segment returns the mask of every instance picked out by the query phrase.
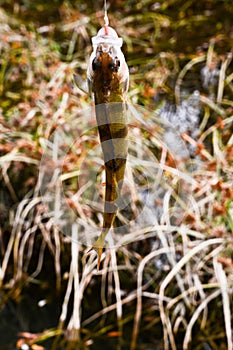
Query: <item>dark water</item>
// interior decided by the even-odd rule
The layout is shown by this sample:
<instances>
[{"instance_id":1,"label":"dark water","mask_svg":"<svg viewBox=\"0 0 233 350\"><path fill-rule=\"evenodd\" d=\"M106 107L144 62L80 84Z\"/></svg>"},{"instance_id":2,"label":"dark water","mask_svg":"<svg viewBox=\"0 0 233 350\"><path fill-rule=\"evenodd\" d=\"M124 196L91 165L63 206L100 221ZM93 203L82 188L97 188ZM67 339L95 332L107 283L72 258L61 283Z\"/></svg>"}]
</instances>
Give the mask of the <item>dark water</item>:
<instances>
[{"instance_id":1,"label":"dark water","mask_svg":"<svg viewBox=\"0 0 233 350\"><path fill-rule=\"evenodd\" d=\"M53 295L53 300L42 307L39 306L42 299L39 298L41 293L38 289L32 286L31 288L27 288L22 294L20 301L13 301L11 298L2 308L0 314L0 350L15 350L17 341L20 337L19 332L27 331L33 333L37 333L42 332L46 329L57 327L57 322L60 310L60 301Z\"/></svg>"}]
</instances>

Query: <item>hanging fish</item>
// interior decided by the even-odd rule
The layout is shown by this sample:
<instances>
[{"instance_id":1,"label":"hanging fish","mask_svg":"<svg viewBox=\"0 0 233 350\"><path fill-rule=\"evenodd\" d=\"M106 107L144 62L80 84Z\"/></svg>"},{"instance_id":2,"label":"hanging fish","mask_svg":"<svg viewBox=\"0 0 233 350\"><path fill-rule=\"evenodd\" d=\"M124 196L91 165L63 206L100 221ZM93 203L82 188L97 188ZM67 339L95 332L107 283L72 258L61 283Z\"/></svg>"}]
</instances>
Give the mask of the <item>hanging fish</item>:
<instances>
[{"instance_id":1,"label":"hanging fish","mask_svg":"<svg viewBox=\"0 0 233 350\"><path fill-rule=\"evenodd\" d=\"M121 200L121 191L124 178L128 148L127 135L128 131L126 109L126 94L128 89L129 79L129 72L128 67L121 49L123 43L122 38L119 38L115 30L109 26L106 8L105 8L104 25L92 39L93 51L90 57L87 72L87 79L89 91L94 97L96 117L104 160L106 181L105 196L102 232L95 243L93 247L98 252L98 268L100 263L101 257L106 236L113 225ZM78 76L74 77L77 84L80 88L80 80Z\"/></svg>"}]
</instances>

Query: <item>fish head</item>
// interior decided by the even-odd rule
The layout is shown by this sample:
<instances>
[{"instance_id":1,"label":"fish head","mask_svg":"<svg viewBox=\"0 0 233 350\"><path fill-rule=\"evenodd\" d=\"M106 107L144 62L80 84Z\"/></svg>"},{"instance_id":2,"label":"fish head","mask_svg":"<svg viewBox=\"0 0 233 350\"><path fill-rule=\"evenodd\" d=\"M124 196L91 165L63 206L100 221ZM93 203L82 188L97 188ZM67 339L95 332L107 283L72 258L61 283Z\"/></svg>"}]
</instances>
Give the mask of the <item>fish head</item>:
<instances>
[{"instance_id":1,"label":"fish head","mask_svg":"<svg viewBox=\"0 0 233 350\"><path fill-rule=\"evenodd\" d=\"M94 94L98 94L102 91L102 98L105 99L109 97L114 91L118 93L124 93L127 91L128 87L129 74L128 67L121 49L122 43L123 43L122 38L119 38L116 32L113 28L109 27L106 33L106 27L102 27L99 31L96 36L92 38L93 50L89 61L87 73L88 81L90 82L91 88Z\"/></svg>"}]
</instances>

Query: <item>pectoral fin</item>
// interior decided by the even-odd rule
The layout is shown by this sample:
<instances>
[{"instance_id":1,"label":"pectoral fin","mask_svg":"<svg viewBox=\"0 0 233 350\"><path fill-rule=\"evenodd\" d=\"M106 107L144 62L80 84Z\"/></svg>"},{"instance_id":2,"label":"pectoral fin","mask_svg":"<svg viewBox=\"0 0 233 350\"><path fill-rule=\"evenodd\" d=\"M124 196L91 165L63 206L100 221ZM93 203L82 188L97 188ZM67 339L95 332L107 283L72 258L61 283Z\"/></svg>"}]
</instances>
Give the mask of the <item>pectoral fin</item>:
<instances>
[{"instance_id":1,"label":"pectoral fin","mask_svg":"<svg viewBox=\"0 0 233 350\"><path fill-rule=\"evenodd\" d=\"M89 94L89 89L87 81L83 79L80 75L76 74L74 74L73 77L74 77L74 81L77 87L84 92L84 93Z\"/></svg>"}]
</instances>

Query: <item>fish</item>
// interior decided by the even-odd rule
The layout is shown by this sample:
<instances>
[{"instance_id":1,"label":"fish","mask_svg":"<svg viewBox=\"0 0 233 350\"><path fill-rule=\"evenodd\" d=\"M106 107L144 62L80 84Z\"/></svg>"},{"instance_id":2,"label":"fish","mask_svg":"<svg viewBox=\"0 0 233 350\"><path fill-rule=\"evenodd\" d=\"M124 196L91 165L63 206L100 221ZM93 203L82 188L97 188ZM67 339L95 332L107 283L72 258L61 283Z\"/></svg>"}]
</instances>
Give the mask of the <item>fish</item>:
<instances>
[{"instance_id":1,"label":"fish","mask_svg":"<svg viewBox=\"0 0 233 350\"><path fill-rule=\"evenodd\" d=\"M118 210L121 205L121 192L124 179L128 150L128 141L127 136L128 132L127 117L127 93L129 85L129 70L123 53L121 49L123 41L109 24L106 10L105 9L104 25L92 39L93 50L90 56L87 71L87 79L88 91L94 98L96 118L103 156L104 161L106 185L105 190L103 221L102 230L93 247L97 252L98 256L98 268L99 268L106 236L114 224L115 219ZM78 77L74 77L77 84L80 86L80 81Z\"/></svg>"}]
</instances>

